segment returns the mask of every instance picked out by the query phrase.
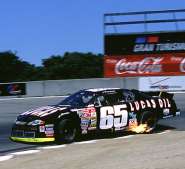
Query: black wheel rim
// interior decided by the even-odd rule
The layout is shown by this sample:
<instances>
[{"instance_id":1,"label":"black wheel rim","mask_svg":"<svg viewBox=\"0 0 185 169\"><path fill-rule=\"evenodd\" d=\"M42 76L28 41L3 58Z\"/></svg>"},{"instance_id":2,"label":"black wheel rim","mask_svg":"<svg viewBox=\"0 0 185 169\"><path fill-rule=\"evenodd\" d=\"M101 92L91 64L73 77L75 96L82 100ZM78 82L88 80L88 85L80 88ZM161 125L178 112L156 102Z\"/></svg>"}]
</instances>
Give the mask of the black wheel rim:
<instances>
[{"instance_id":1,"label":"black wheel rim","mask_svg":"<svg viewBox=\"0 0 185 169\"><path fill-rule=\"evenodd\" d=\"M76 129L71 127L72 128L68 127L66 128L65 128L63 132L64 132L64 139L67 140L71 141L74 140L76 131Z\"/></svg>"},{"instance_id":2,"label":"black wheel rim","mask_svg":"<svg viewBox=\"0 0 185 169\"><path fill-rule=\"evenodd\" d=\"M64 122L60 123L58 130L58 140L59 142L63 142L68 143L73 142L76 136L76 131L77 131L72 122L71 124L71 121L64 121L66 122L62 121Z\"/></svg>"},{"instance_id":3,"label":"black wheel rim","mask_svg":"<svg viewBox=\"0 0 185 169\"><path fill-rule=\"evenodd\" d=\"M156 127L157 122L157 118L155 114L151 115L152 114L149 114L145 116L142 121L142 124L146 124L147 126L146 133L152 132Z\"/></svg>"},{"instance_id":4,"label":"black wheel rim","mask_svg":"<svg viewBox=\"0 0 185 169\"><path fill-rule=\"evenodd\" d=\"M146 122L146 123L148 127L147 131L148 130L149 131L153 130L156 126L156 118L154 117L149 117Z\"/></svg>"}]
</instances>

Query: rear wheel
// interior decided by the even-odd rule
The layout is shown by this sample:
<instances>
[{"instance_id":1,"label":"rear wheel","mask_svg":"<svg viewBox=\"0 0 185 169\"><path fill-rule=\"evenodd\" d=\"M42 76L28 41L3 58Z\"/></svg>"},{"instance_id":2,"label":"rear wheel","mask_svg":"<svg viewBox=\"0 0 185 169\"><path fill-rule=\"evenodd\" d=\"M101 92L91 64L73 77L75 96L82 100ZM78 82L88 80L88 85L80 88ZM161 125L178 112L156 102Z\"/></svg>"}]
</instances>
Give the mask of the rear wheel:
<instances>
[{"instance_id":1,"label":"rear wheel","mask_svg":"<svg viewBox=\"0 0 185 169\"><path fill-rule=\"evenodd\" d=\"M145 133L150 133L154 131L156 127L158 121L157 114L158 113L151 112L149 111L145 111L147 112L143 112L143 115L142 113L140 124L146 124L146 128Z\"/></svg>"},{"instance_id":2,"label":"rear wheel","mask_svg":"<svg viewBox=\"0 0 185 169\"><path fill-rule=\"evenodd\" d=\"M64 119L60 121L57 126L56 133L56 139L57 143L70 143L74 141L76 137L77 133L77 128L73 122L72 120Z\"/></svg>"}]
</instances>

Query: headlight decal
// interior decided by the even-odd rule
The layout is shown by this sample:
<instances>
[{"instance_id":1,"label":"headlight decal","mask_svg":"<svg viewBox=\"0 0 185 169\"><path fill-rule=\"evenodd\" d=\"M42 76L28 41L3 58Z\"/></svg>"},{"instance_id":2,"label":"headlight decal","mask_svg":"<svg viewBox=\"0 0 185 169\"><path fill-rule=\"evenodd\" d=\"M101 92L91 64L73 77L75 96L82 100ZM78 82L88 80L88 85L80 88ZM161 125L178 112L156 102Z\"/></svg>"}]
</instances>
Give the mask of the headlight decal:
<instances>
[{"instance_id":1,"label":"headlight decal","mask_svg":"<svg viewBox=\"0 0 185 169\"><path fill-rule=\"evenodd\" d=\"M30 122L26 125L30 125L34 126L39 125L43 125L44 123L44 121L40 120L35 120Z\"/></svg>"}]
</instances>

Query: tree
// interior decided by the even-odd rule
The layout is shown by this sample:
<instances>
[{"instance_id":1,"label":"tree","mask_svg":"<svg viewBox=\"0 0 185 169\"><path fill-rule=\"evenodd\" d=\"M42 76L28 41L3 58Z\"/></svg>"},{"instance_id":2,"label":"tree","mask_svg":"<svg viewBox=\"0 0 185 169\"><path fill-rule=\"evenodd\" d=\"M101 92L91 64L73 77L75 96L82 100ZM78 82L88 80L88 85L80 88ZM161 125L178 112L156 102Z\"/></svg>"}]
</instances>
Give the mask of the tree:
<instances>
[{"instance_id":1,"label":"tree","mask_svg":"<svg viewBox=\"0 0 185 169\"><path fill-rule=\"evenodd\" d=\"M27 62L20 60L18 56L15 55L17 54L10 52L12 51L8 51L6 52L1 52L0 55L0 82L4 82L21 81L32 80L34 75L36 72L36 68L35 66L30 64Z\"/></svg>"},{"instance_id":2,"label":"tree","mask_svg":"<svg viewBox=\"0 0 185 169\"><path fill-rule=\"evenodd\" d=\"M81 53L77 52L69 53L68 52L63 55L65 56L55 55L43 60L43 65L38 67L20 59L16 54L10 51L6 51L8 52L1 52L0 55L0 82L11 82L22 81L41 80L45 80L66 79L70 79L93 78L98 78L103 77L103 55L99 54L97 55L90 53Z\"/></svg>"},{"instance_id":3,"label":"tree","mask_svg":"<svg viewBox=\"0 0 185 169\"><path fill-rule=\"evenodd\" d=\"M98 78L103 77L103 57L101 54L97 55L95 55L91 53L82 53L75 52L71 53L65 53L63 57L58 55L56 56L51 56L50 58L46 59L43 60L43 64L45 73L45 77L47 77L47 79L72 79L91 78Z\"/></svg>"}]
</instances>

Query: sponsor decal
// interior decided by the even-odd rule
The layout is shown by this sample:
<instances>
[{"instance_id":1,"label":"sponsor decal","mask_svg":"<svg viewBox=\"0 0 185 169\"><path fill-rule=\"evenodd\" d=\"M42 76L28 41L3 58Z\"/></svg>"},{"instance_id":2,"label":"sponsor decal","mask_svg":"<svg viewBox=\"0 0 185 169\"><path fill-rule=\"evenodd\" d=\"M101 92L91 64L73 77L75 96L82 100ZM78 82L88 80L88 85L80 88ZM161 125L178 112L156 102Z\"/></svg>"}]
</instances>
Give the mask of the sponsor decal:
<instances>
[{"instance_id":1,"label":"sponsor decal","mask_svg":"<svg viewBox=\"0 0 185 169\"><path fill-rule=\"evenodd\" d=\"M168 109L164 109L163 112L164 115L166 116L170 114L170 110Z\"/></svg>"},{"instance_id":2,"label":"sponsor decal","mask_svg":"<svg viewBox=\"0 0 185 169\"><path fill-rule=\"evenodd\" d=\"M167 53L171 53L184 52L185 50L185 41L184 36L185 38L185 32L168 32L164 33L146 34L133 34L128 35L124 34L124 35L119 34L115 35L105 35L104 42L105 50L105 54L108 55L118 55L139 54L154 54Z\"/></svg>"},{"instance_id":3,"label":"sponsor decal","mask_svg":"<svg viewBox=\"0 0 185 169\"><path fill-rule=\"evenodd\" d=\"M12 96L21 95L25 95L26 93L26 83L8 83L6 84L0 84L0 95L3 96L10 96L14 95Z\"/></svg>"},{"instance_id":4,"label":"sponsor decal","mask_svg":"<svg viewBox=\"0 0 185 169\"><path fill-rule=\"evenodd\" d=\"M45 132L46 136L51 137L49 136L54 136L54 125L52 124L47 124L49 125L45 125Z\"/></svg>"},{"instance_id":5,"label":"sponsor decal","mask_svg":"<svg viewBox=\"0 0 185 169\"><path fill-rule=\"evenodd\" d=\"M45 133L47 137L51 137L54 136L54 131L45 131Z\"/></svg>"},{"instance_id":6,"label":"sponsor decal","mask_svg":"<svg viewBox=\"0 0 185 169\"><path fill-rule=\"evenodd\" d=\"M96 128L97 122L96 117L95 119L91 119L90 124L88 128L88 130L95 130Z\"/></svg>"},{"instance_id":7,"label":"sponsor decal","mask_svg":"<svg viewBox=\"0 0 185 169\"><path fill-rule=\"evenodd\" d=\"M82 131L85 130L92 130L96 129L96 125L97 121L96 116L96 109L93 107L89 107L87 108L81 109L77 111L79 116L80 116L81 120L81 127Z\"/></svg>"},{"instance_id":8,"label":"sponsor decal","mask_svg":"<svg viewBox=\"0 0 185 169\"><path fill-rule=\"evenodd\" d=\"M140 61L136 61L130 62L125 59L121 59L115 66L115 73L118 74L130 73L131 74L140 73L138 74L147 73L156 73L161 72L162 68L162 65L160 63L163 59L164 58L156 57L147 57Z\"/></svg>"},{"instance_id":9,"label":"sponsor decal","mask_svg":"<svg viewBox=\"0 0 185 169\"><path fill-rule=\"evenodd\" d=\"M45 132L45 126L39 126L39 131L41 132Z\"/></svg>"},{"instance_id":10,"label":"sponsor decal","mask_svg":"<svg viewBox=\"0 0 185 169\"><path fill-rule=\"evenodd\" d=\"M138 126L138 124L137 119L129 119L129 127L134 127Z\"/></svg>"},{"instance_id":11,"label":"sponsor decal","mask_svg":"<svg viewBox=\"0 0 185 169\"><path fill-rule=\"evenodd\" d=\"M96 109L93 107L87 107L89 108L80 109L79 108L78 113L81 118L87 118L96 117Z\"/></svg>"},{"instance_id":12,"label":"sponsor decal","mask_svg":"<svg viewBox=\"0 0 185 169\"><path fill-rule=\"evenodd\" d=\"M161 89L165 90L170 89L172 88L177 89L181 88L181 86L175 85L153 85L149 87L152 89L160 89L161 91Z\"/></svg>"},{"instance_id":13,"label":"sponsor decal","mask_svg":"<svg viewBox=\"0 0 185 169\"><path fill-rule=\"evenodd\" d=\"M11 84L7 86L7 90L9 94L14 95L22 94L21 93L21 91L18 84Z\"/></svg>"},{"instance_id":14,"label":"sponsor decal","mask_svg":"<svg viewBox=\"0 0 185 169\"><path fill-rule=\"evenodd\" d=\"M136 45L135 43L133 50L134 53L141 52L154 52L171 51L180 51L185 50L185 43L183 42L178 43L174 42L168 43L170 42L166 43L158 43L159 41L159 37L157 36L149 36L147 37L137 37L135 41Z\"/></svg>"},{"instance_id":15,"label":"sponsor decal","mask_svg":"<svg viewBox=\"0 0 185 169\"><path fill-rule=\"evenodd\" d=\"M45 125L45 130L48 131L54 131L53 127L54 129L54 125L52 124L47 124L49 125Z\"/></svg>"},{"instance_id":16,"label":"sponsor decal","mask_svg":"<svg viewBox=\"0 0 185 169\"><path fill-rule=\"evenodd\" d=\"M136 114L133 112L129 112L129 115L130 119L135 119L136 118Z\"/></svg>"},{"instance_id":17,"label":"sponsor decal","mask_svg":"<svg viewBox=\"0 0 185 169\"><path fill-rule=\"evenodd\" d=\"M104 76L107 77L114 77L121 76L119 77L134 76L170 76L185 75L185 53L178 53L174 54L170 53L168 54L151 54L139 55L111 56L105 56L104 61Z\"/></svg>"},{"instance_id":18,"label":"sponsor decal","mask_svg":"<svg viewBox=\"0 0 185 169\"><path fill-rule=\"evenodd\" d=\"M87 134L88 133L86 129L83 129L82 132L82 134Z\"/></svg>"},{"instance_id":19,"label":"sponsor decal","mask_svg":"<svg viewBox=\"0 0 185 169\"><path fill-rule=\"evenodd\" d=\"M47 128L53 128L54 126L54 124L48 124L44 126Z\"/></svg>"},{"instance_id":20,"label":"sponsor decal","mask_svg":"<svg viewBox=\"0 0 185 169\"><path fill-rule=\"evenodd\" d=\"M159 37L157 36L150 36L148 37L137 37L135 41L135 43L139 43L137 44L144 43L157 43L159 41Z\"/></svg>"},{"instance_id":21,"label":"sponsor decal","mask_svg":"<svg viewBox=\"0 0 185 169\"><path fill-rule=\"evenodd\" d=\"M148 91L164 91L185 90L184 79L185 81L185 76L157 76L153 77L143 77L139 78L139 90Z\"/></svg>"},{"instance_id":22,"label":"sponsor decal","mask_svg":"<svg viewBox=\"0 0 185 169\"><path fill-rule=\"evenodd\" d=\"M90 121L89 119L81 119L81 129L83 130L88 128Z\"/></svg>"},{"instance_id":23,"label":"sponsor decal","mask_svg":"<svg viewBox=\"0 0 185 169\"><path fill-rule=\"evenodd\" d=\"M135 113L133 112L129 112L129 118L130 116L129 123L129 127L133 127L138 126L137 118Z\"/></svg>"},{"instance_id":24,"label":"sponsor decal","mask_svg":"<svg viewBox=\"0 0 185 169\"><path fill-rule=\"evenodd\" d=\"M47 131L53 131L53 127L51 128L50 126L49 128L47 127L44 129Z\"/></svg>"},{"instance_id":25,"label":"sponsor decal","mask_svg":"<svg viewBox=\"0 0 185 169\"><path fill-rule=\"evenodd\" d=\"M146 108L152 108L154 109L158 107L161 108L171 108L171 104L169 100L170 99L164 98L166 99L155 99L157 100L152 99L142 100L129 103L130 109L130 110L134 112L137 111L142 110Z\"/></svg>"},{"instance_id":26,"label":"sponsor decal","mask_svg":"<svg viewBox=\"0 0 185 169\"><path fill-rule=\"evenodd\" d=\"M90 119L87 115L86 112L85 114L83 110L79 110L78 112L80 113L81 120L81 124L80 125L82 130L82 134L87 134L88 132L88 128L90 123Z\"/></svg>"}]
</instances>

